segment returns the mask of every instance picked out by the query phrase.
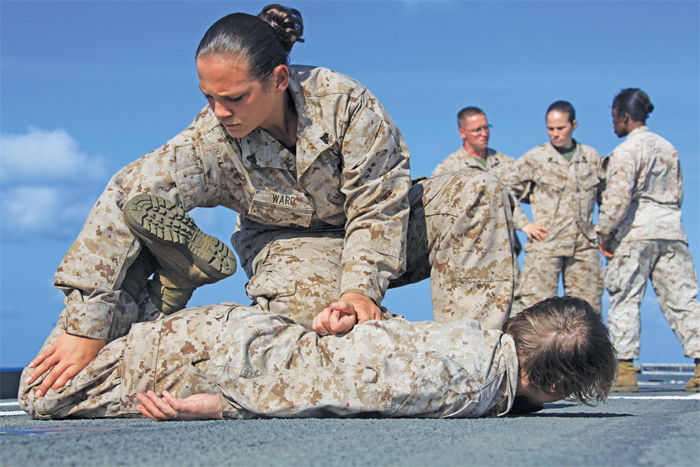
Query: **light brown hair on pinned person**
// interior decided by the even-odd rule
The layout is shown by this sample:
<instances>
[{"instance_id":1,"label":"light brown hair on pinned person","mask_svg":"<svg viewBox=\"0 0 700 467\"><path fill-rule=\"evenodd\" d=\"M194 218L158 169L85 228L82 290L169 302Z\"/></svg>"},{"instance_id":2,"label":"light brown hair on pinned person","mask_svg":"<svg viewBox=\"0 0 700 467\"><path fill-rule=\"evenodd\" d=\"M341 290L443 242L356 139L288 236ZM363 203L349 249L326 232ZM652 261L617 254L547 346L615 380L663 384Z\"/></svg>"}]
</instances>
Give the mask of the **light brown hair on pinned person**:
<instances>
[{"instance_id":1,"label":"light brown hair on pinned person","mask_svg":"<svg viewBox=\"0 0 700 467\"><path fill-rule=\"evenodd\" d=\"M299 11L276 4L272 4L263 8L262 12L257 16L241 13L235 13L222 18L212 25L201 40L196 53L196 59L213 56L234 57L242 57L248 61L251 76L262 82L269 80L278 65L289 65L289 54L295 42L303 42L303 21Z\"/></svg>"},{"instance_id":2,"label":"light brown hair on pinned person","mask_svg":"<svg viewBox=\"0 0 700 467\"><path fill-rule=\"evenodd\" d=\"M617 355L601 315L583 299L566 296L546 299L526 309L506 321L502 330L514 339L522 373L530 383L548 395L588 404L604 400L610 393L616 377L617 367Z\"/></svg>"}]
</instances>

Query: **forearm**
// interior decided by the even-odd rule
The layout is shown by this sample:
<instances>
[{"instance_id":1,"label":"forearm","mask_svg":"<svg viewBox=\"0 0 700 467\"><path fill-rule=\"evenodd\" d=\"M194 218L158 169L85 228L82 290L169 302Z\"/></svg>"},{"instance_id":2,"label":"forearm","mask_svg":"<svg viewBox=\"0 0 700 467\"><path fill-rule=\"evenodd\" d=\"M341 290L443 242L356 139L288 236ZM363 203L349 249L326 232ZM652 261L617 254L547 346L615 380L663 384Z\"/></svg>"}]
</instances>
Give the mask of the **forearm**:
<instances>
[{"instance_id":1,"label":"forearm","mask_svg":"<svg viewBox=\"0 0 700 467\"><path fill-rule=\"evenodd\" d=\"M341 294L350 292L363 294L380 304L390 279L398 277L405 270L406 244L406 235L410 210L408 195L411 185L408 152L398 130L378 103L370 96L364 107L354 113L342 147L344 164L342 190L345 195L346 231L342 261Z\"/></svg>"}]
</instances>

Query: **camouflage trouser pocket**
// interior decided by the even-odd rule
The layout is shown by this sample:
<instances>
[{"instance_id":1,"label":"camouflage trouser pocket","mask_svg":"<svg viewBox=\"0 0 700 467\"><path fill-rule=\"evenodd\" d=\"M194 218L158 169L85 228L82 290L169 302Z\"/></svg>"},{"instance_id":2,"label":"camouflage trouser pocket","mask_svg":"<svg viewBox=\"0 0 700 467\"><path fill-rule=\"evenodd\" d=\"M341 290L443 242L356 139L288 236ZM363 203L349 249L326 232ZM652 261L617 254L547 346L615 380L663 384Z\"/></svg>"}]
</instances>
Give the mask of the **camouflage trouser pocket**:
<instances>
[{"instance_id":1,"label":"camouflage trouser pocket","mask_svg":"<svg viewBox=\"0 0 700 467\"><path fill-rule=\"evenodd\" d=\"M286 316L305 327L310 328L313 317L331 303L339 299L343 237L339 234L327 233L279 238L262 249L255 259L253 265L253 275L246 286L247 295L266 311Z\"/></svg>"},{"instance_id":2,"label":"camouflage trouser pocket","mask_svg":"<svg viewBox=\"0 0 700 467\"><path fill-rule=\"evenodd\" d=\"M608 260L605 270L605 286L610 294L616 294L622 291L628 287L632 275L639 267L639 253L623 245L618 246L612 259Z\"/></svg>"}]
</instances>

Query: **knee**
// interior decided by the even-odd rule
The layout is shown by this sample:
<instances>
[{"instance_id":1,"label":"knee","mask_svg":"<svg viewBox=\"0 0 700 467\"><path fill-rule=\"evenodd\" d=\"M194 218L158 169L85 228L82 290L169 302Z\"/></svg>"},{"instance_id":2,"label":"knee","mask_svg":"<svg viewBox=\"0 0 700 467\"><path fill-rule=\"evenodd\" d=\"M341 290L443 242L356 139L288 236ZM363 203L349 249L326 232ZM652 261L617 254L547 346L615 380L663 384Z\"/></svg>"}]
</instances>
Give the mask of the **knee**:
<instances>
[{"instance_id":1,"label":"knee","mask_svg":"<svg viewBox=\"0 0 700 467\"><path fill-rule=\"evenodd\" d=\"M26 379L31 371L26 371L32 369L25 369L22 375L22 379L20 383L18 398L18 402L21 409L35 419L47 419L56 418L53 416L54 410L54 400L53 396L54 390L50 389L48 394L42 397L36 396L35 389L41 384L42 378L30 385L26 383Z\"/></svg>"}]
</instances>

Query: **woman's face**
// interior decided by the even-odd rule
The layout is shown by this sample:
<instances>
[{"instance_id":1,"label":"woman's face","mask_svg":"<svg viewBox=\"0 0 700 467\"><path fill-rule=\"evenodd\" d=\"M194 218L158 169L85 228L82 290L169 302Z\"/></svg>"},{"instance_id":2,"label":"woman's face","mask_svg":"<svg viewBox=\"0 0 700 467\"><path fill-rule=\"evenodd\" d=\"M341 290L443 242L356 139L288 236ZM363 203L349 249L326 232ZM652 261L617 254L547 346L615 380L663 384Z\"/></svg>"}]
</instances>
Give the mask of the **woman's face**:
<instances>
[{"instance_id":1,"label":"woman's face","mask_svg":"<svg viewBox=\"0 0 700 467\"><path fill-rule=\"evenodd\" d=\"M626 124L627 123L626 114L623 117L619 116L617 110L613 108L612 110L613 124L613 128L616 135L621 138L628 134L628 130Z\"/></svg>"},{"instance_id":2,"label":"woman's face","mask_svg":"<svg viewBox=\"0 0 700 467\"><path fill-rule=\"evenodd\" d=\"M570 115L566 112L555 110L551 110L546 116L547 131L551 141L552 145L558 148L567 149L573 147L573 132L577 126L576 119L572 122L569 121Z\"/></svg>"},{"instance_id":3,"label":"woman's face","mask_svg":"<svg viewBox=\"0 0 700 467\"><path fill-rule=\"evenodd\" d=\"M265 129L273 125L281 118L284 107L281 103L282 95L288 84L288 73L285 66L278 67L270 82L261 82L250 75L247 60L238 57L207 56L197 59L197 70L201 89L215 115L231 137L242 138L258 127ZM278 72L283 68L282 74Z\"/></svg>"}]
</instances>

